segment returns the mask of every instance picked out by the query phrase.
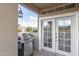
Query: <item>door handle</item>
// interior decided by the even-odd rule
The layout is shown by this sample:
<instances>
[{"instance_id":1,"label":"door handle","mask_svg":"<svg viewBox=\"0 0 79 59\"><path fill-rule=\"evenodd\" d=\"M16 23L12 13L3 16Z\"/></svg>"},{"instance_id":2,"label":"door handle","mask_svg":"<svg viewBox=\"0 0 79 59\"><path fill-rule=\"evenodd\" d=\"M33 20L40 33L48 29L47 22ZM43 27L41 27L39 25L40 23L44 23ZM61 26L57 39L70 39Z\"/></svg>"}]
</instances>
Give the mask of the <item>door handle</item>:
<instances>
[{"instance_id":1,"label":"door handle","mask_svg":"<svg viewBox=\"0 0 79 59\"><path fill-rule=\"evenodd\" d=\"M56 32L55 40L57 43L57 38L58 36Z\"/></svg>"},{"instance_id":2,"label":"door handle","mask_svg":"<svg viewBox=\"0 0 79 59\"><path fill-rule=\"evenodd\" d=\"M57 40L57 35L56 38Z\"/></svg>"},{"instance_id":3,"label":"door handle","mask_svg":"<svg viewBox=\"0 0 79 59\"><path fill-rule=\"evenodd\" d=\"M58 37L57 32L55 36L57 40L57 35Z\"/></svg>"}]
</instances>

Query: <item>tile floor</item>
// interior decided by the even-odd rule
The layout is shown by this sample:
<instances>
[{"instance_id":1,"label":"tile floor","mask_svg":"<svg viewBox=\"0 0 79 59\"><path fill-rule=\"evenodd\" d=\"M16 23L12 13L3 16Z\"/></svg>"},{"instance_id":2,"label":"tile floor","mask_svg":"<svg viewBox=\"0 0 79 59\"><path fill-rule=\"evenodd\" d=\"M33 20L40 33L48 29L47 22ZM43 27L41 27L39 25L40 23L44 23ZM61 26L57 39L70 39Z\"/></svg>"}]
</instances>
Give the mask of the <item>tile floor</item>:
<instances>
[{"instance_id":1,"label":"tile floor","mask_svg":"<svg viewBox=\"0 0 79 59\"><path fill-rule=\"evenodd\" d=\"M63 56L63 55L56 53L51 52L49 51L43 50L39 51L35 50L33 53L33 56Z\"/></svg>"}]
</instances>

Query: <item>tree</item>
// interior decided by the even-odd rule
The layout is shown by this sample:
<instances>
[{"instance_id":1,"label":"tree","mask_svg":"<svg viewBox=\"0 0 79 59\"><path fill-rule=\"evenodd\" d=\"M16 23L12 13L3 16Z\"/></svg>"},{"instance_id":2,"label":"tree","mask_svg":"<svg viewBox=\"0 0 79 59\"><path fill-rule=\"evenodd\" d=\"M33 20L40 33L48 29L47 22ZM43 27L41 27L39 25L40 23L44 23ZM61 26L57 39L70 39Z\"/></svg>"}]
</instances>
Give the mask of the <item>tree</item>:
<instances>
[{"instance_id":1,"label":"tree","mask_svg":"<svg viewBox=\"0 0 79 59\"><path fill-rule=\"evenodd\" d=\"M26 31L31 32L33 32L33 28L31 27L27 27Z\"/></svg>"},{"instance_id":2,"label":"tree","mask_svg":"<svg viewBox=\"0 0 79 59\"><path fill-rule=\"evenodd\" d=\"M17 32L21 32L21 30L17 28L16 30Z\"/></svg>"},{"instance_id":3,"label":"tree","mask_svg":"<svg viewBox=\"0 0 79 59\"><path fill-rule=\"evenodd\" d=\"M37 28L33 28L33 32L38 32Z\"/></svg>"}]
</instances>

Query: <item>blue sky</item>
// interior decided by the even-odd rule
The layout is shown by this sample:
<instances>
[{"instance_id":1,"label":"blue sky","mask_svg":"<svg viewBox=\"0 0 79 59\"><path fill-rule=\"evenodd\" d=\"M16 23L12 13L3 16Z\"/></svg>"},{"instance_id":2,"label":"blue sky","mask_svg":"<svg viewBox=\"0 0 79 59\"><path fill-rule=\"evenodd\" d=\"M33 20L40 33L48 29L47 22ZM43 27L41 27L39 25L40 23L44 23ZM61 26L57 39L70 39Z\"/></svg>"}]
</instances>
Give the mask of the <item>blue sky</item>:
<instances>
[{"instance_id":1,"label":"blue sky","mask_svg":"<svg viewBox=\"0 0 79 59\"><path fill-rule=\"evenodd\" d=\"M37 14L27 9L20 5L18 6L22 8L21 9L23 12L23 18L19 18L18 16L18 24L20 24L22 26L26 27L30 26L37 27ZM18 10L20 9L19 7Z\"/></svg>"}]
</instances>

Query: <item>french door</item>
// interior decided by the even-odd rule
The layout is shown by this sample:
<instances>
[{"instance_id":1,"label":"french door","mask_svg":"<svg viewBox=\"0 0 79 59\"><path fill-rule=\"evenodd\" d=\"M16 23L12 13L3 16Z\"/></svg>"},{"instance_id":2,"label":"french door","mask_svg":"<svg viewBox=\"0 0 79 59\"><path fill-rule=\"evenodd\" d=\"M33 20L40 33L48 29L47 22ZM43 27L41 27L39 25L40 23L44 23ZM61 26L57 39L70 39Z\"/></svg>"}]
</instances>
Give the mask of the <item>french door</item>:
<instances>
[{"instance_id":1,"label":"french door","mask_svg":"<svg viewBox=\"0 0 79 59\"><path fill-rule=\"evenodd\" d=\"M65 17L63 18L57 18L56 21L56 52L64 55L73 55L73 36L72 38L73 30L73 26L74 22L73 24L74 17Z\"/></svg>"},{"instance_id":2,"label":"french door","mask_svg":"<svg viewBox=\"0 0 79 59\"><path fill-rule=\"evenodd\" d=\"M50 20L43 20L42 23L42 45L43 49L52 50L52 21Z\"/></svg>"},{"instance_id":3,"label":"french door","mask_svg":"<svg viewBox=\"0 0 79 59\"><path fill-rule=\"evenodd\" d=\"M58 18L47 20L42 20L42 48L50 51L58 53L64 55L73 55L74 53L74 41L73 37L74 31L73 33L74 25L73 27L74 23L75 19L74 21L75 17L73 16L69 16L71 17L66 17ZM54 25L56 26L53 26Z\"/></svg>"}]
</instances>

